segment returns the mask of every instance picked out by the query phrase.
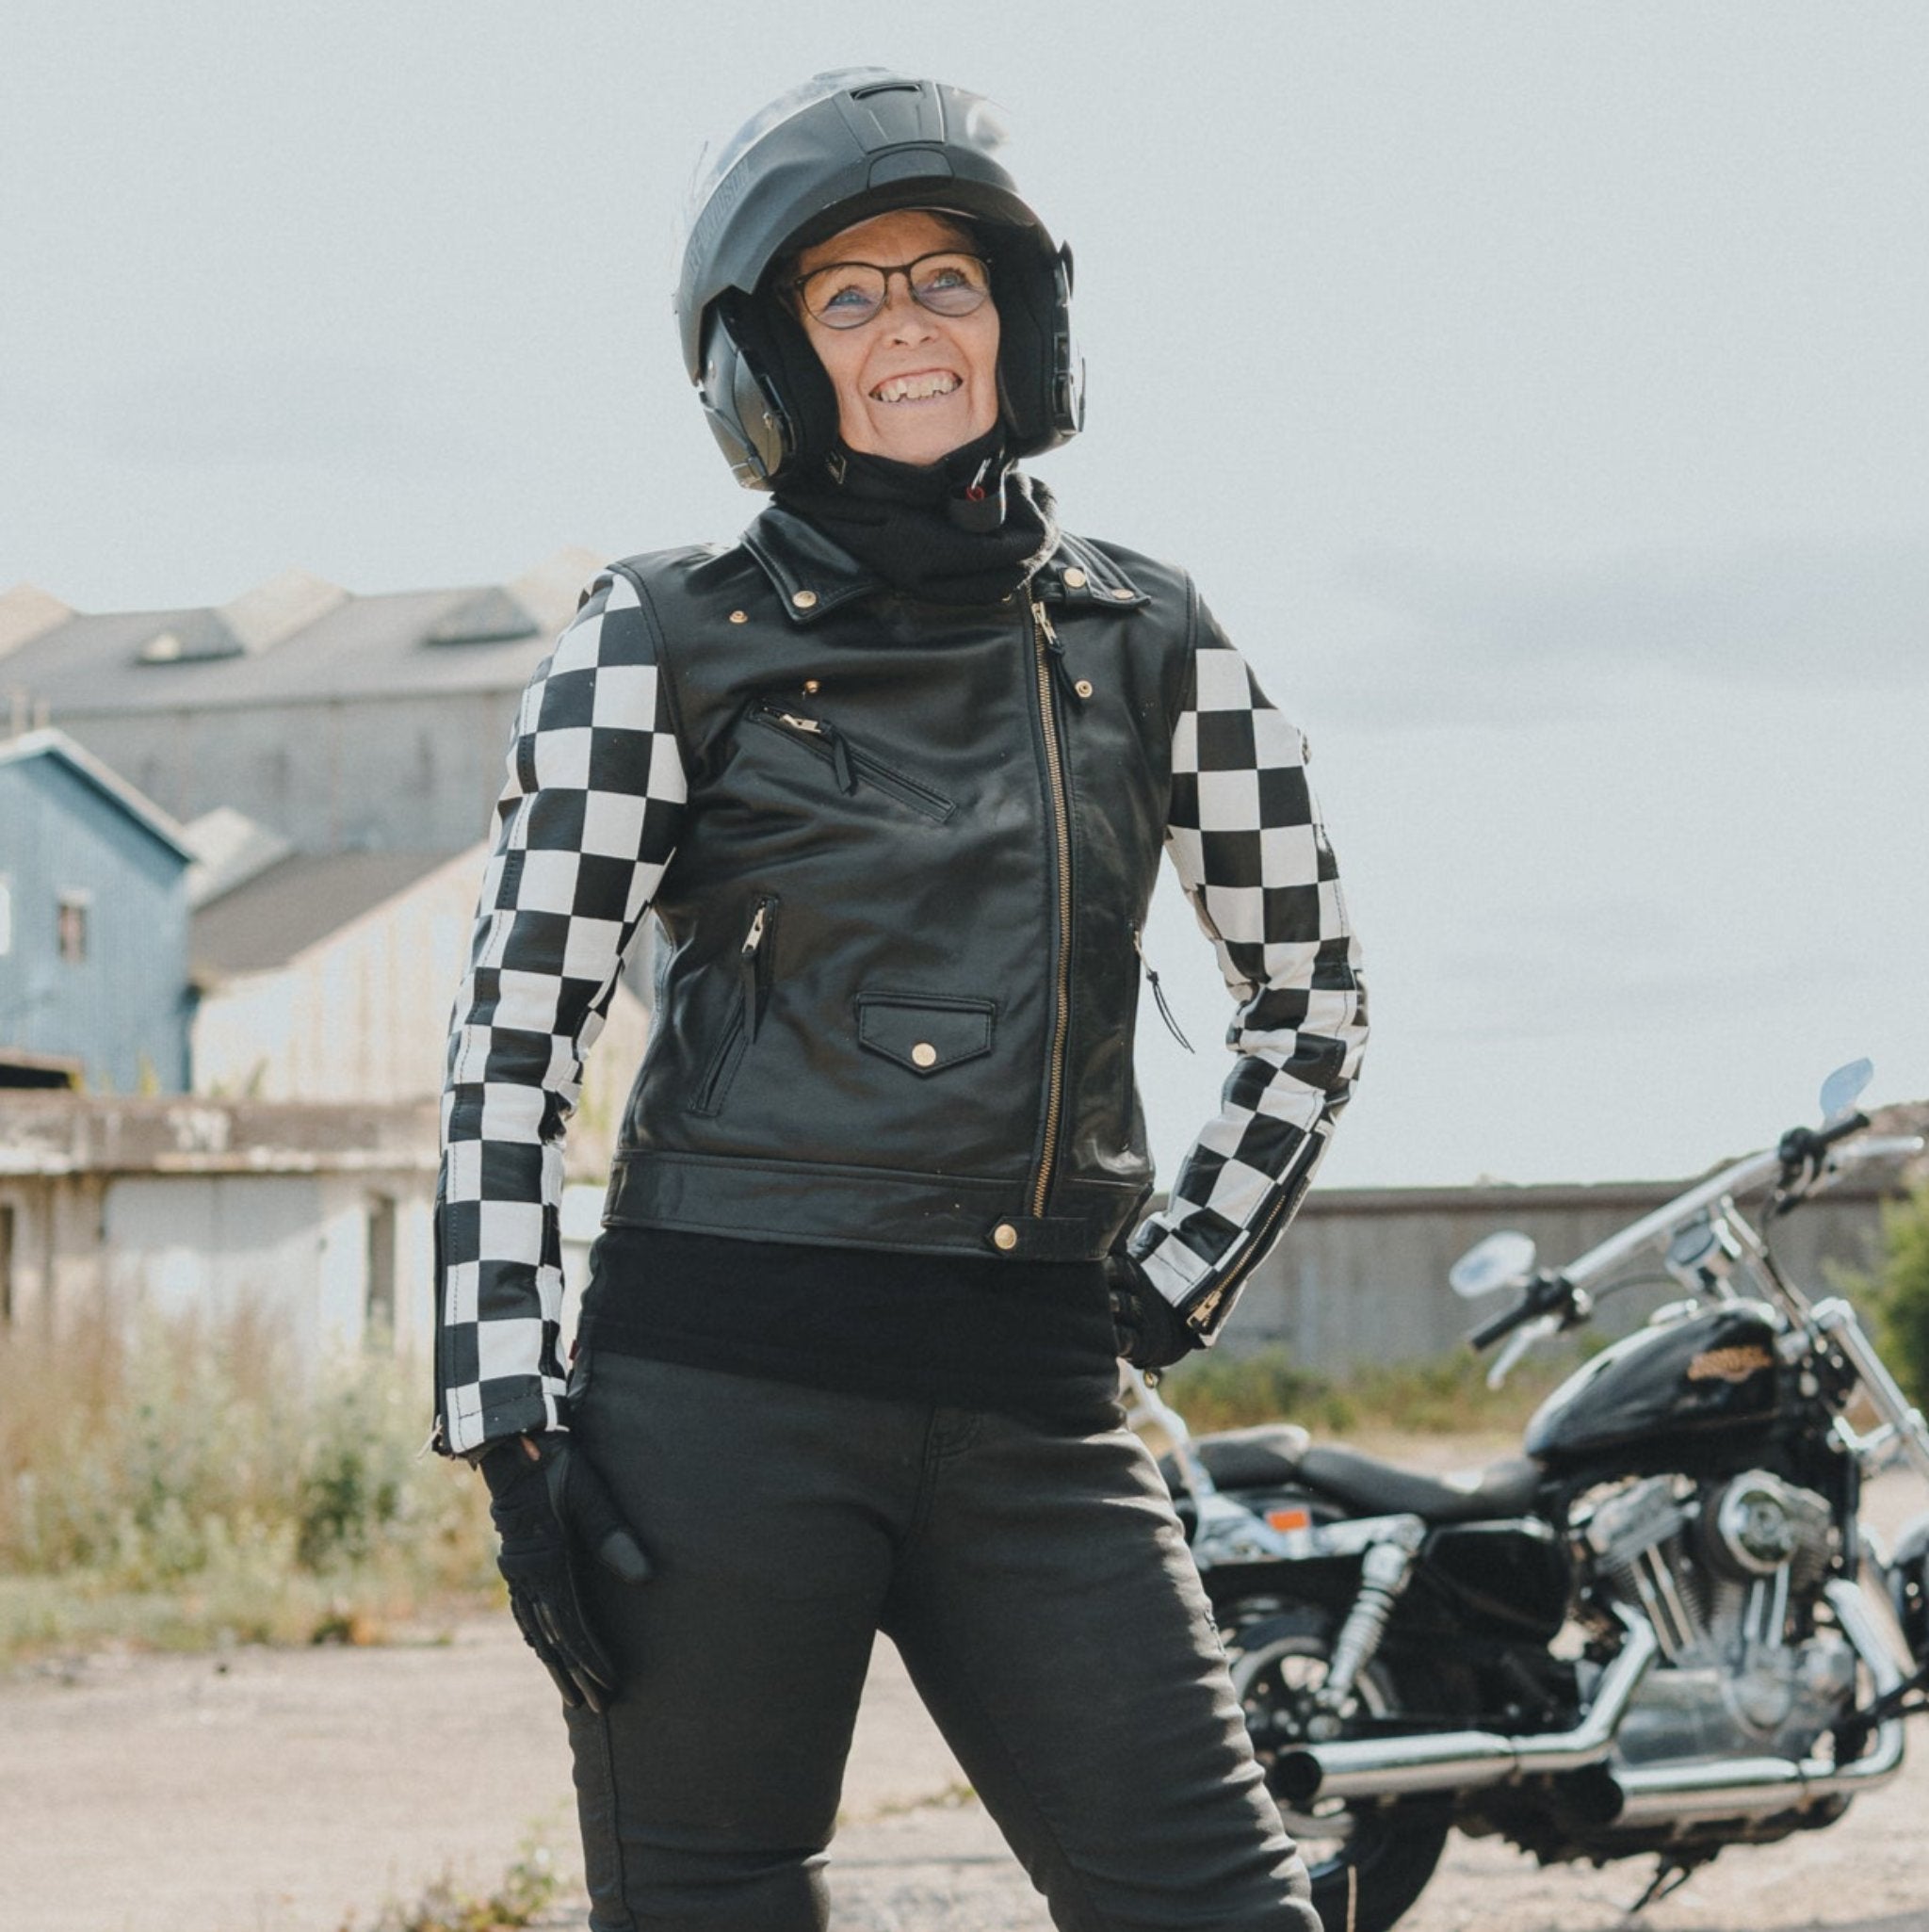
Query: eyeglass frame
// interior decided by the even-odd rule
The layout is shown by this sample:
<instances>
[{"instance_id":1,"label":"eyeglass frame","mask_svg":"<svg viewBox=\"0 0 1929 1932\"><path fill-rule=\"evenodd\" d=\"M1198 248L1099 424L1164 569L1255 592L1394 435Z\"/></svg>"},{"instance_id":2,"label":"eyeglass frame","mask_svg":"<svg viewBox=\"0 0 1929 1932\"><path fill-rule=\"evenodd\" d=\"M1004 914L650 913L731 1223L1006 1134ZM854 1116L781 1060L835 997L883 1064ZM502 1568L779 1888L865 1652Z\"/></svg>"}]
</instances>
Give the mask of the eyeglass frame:
<instances>
[{"instance_id":1,"label":"eyeglass frame","mask_svg":"<svg viewBox=\"0 0 1929 1932\"><path fill-rule=\"evenodd\" d=\"M824 264L789 283L801 312L826 327L840 331L864 327L888 309L892 278L902 273L912 302L926 312L950 320L975 313L992 299L991 284L994 259L972 249L943 248L928 251L908 262L887 265L856 259L836 261ZM822 275L843 268L863 268L880 273L884 279L884 294L877 308L860 320L845 323L827 320L826 316L810 308L802 294L805 284ZM949 313L930 307L920 297L911 273L921 262L941 257L960 258L976 262L984 272L985 284L979 301L970 309Z\"/></svg>"}]
</instances>

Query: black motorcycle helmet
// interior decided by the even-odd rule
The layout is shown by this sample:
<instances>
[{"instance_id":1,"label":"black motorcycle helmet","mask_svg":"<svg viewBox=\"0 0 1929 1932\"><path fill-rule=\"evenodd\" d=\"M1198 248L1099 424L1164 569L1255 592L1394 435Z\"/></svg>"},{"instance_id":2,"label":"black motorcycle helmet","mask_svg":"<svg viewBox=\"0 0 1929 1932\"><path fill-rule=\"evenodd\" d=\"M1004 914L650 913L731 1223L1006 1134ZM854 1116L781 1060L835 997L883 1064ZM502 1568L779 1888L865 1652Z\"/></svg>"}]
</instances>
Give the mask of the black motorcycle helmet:
<instances>
[{"instance_id":1,"label":"black motorcycle helmet","mask_svg":"<svg viewBox=\"0 0 1929 1932\"><path fill-rule=\"evenodd\" d=\"M675 303L684 359L717 440L740 484L765 490L803 459L828 451L837 432L837 408L832 385L791 308L772 292L773 270L811 244L871 216L901 207L930 208L964 218L992 263L992 286L1000 319L998 385L1009 456L1023 457L1055 446L1076 434L1082 421L1082 367L1069 333L1072 259L1020 194L999 157L1008 138L999 111L978 94L867 67L827 73L774 101L754 117L705 170L694 192Z\"/></svg>"}]
</instances>

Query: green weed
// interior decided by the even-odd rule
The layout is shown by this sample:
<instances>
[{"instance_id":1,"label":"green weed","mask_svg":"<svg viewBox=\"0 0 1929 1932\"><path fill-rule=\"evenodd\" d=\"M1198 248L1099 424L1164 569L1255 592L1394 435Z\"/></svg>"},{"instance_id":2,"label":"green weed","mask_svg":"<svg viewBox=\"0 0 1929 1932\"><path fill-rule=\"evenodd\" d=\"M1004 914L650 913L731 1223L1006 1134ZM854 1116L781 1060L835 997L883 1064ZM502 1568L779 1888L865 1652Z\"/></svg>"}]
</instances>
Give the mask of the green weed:
<instances>
[{"instance_id":1,"label":"green weed","mask_svg":"<svg viewBox=\"0 0 1929 1932\"><path fill-rule=\"evenodd\" d=\"M366 1932L517 1932L535 1924L555 1902L561 1885L547 1848L532 1843L508 1870L498 1889L482 1898L460 1889L447 1875L430 1884L414 1904L389 1903ZM359 1932L352 1918L342 1924L339 1932Z\"/></svg>"},{"instance_id":2,"label":"green weed","mask_svg":"<svg viewBox=\"0 0 1929 1932\"><path fill-rule=\"evenodd\" d=\"M225 1321L150 1321L129 1328L102 1319L53 1339L0 1337L0 1659L48 1646L112 1638L173 1647L218 1641L365 1640L433 1601L494 1589L492 1546L481 1486L417 1453L426 1411L419 1376L408 1362L371 1356L311 1370L264 1323L243 1315Z\"/></svg>"}]
</instances>

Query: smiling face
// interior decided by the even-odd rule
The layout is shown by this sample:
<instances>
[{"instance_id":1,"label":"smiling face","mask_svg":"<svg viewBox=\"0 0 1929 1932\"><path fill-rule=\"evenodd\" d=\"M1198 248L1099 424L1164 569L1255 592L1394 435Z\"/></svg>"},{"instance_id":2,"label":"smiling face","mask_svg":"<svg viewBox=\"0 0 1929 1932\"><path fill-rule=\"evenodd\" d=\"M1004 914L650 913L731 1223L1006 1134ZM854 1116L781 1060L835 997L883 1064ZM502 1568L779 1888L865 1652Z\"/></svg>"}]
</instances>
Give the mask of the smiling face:
<instances>
[{"instance_id":1,"label":"smiling face","mask_svg":"<svg viewBox=\"0 0 1929 1932\"><path fill-rule=\"evenodd\" d=\"M1000 326L996 302L987 300L966 316L942 316L913 300L905 275L889 277L885 305L870 319L854 328L833 329L803 311L802 325L835 387L842 439L852 449L913 464L930 464L991 430L997 417L997 363ZM977 245L958 224L929 211L901 209L863 220L800 253L794 272L798 278L840 262L866 262L888 268L942 250L973 250Z\"/></svg>"}]
</instances>

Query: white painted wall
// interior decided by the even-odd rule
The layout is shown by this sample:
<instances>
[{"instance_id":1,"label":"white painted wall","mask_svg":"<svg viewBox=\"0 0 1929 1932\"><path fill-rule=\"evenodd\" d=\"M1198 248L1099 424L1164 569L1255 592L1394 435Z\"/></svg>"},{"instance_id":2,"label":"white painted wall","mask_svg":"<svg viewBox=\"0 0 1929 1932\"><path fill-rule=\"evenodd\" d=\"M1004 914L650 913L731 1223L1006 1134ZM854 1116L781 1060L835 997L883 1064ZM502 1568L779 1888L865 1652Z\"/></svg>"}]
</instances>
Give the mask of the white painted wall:
<instances>
[{"instance_id":1,"label":"white painted wall","mask_svg":"<svg viewBox=\"0 0 1929 1932\"><path fill-rule=\"evenodd\" d=\"M372 1195L388 1194L397 1200L395 1348L426 1358L432 1340L430 1224L433 1184L426 1174L123 1176L109 1180L104 1205L104 1279L113 1304L125 1312L198 1313L219 1321L245 1307L264 1312L281 1327L302 1359L312 1361L367 1345L368 1228Z\"/></svg>"},{"instance_id":2,"label":"white painted wall","mask_svg":"<svg viewBox=\"0 0 1929 1932\"><path fill-rule=\"evenodd\" d=\"M340 928L279 969L236 976L203 995L191 1034L196 1091L266 1099L403 1101L433 1096L442 1086L444 1052L452 1000L463 968L485 851L479 846L456 856L403 892Z\"/></svg>"},{"instance_id":3,"label":"white painted wall","mask_svg":"<svg viewBox=\"0 0 1929 1932\"><path fill-rule=\"evenodd\" d=\"M437 1096L443 1085L446 1044L454 998L464 967L484 852L478 845L273 971L238 975L203 995L192 1030L193 1088L203 1095L308 1102L406 1102ZM569 1143L571 1173L588 1179L604 1177L629 1089L648 1037L648 1013L628 987L619 983L606 1025L591 1057Z\"/></svg>"}]
</instances>

